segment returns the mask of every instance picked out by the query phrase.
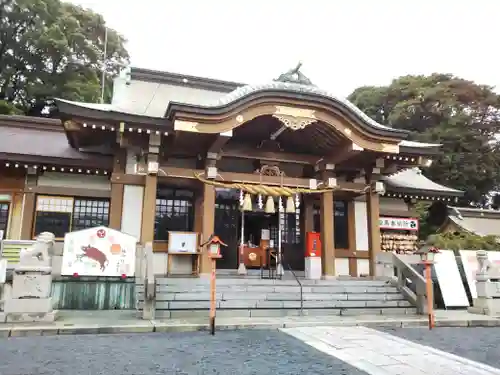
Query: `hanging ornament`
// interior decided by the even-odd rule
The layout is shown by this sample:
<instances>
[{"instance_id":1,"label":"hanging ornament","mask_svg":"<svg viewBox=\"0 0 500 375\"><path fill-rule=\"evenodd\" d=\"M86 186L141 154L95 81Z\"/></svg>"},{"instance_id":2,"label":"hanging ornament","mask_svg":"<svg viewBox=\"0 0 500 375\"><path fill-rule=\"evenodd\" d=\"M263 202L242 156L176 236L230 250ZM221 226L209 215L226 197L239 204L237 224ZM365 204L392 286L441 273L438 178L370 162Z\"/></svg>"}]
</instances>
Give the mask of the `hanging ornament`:
<instances>
[{"instance_id":1,"label":"hanging ornament","mask_svg":"<svg viewBox=\"0 0 500 375\"><path fill-rule=\"evenodd\" d=\"M252 211L252 203L251 196L248 192L244 197L243 208L242 206L243 211Z\"/></svg>"},{"instance_id":2,"label":"hanging ornament","mask_svg":"<svg viewBox=\"0 0 500 375\"><path fill-rule=\"evenodd\" d=\"M265 212L271 214L275 213L275 206L273 198L274 197L268 196L266 202L265 208Z\"/></svg>"},{"instance_id":3,"label":"hanging ornament","mask_svg":"<svg viewBox=\"0 0 500 375\"><path fill-rule=\"evenodd\" d=\"M284 207L283 206L283 201L281 197L281 196L279 197L278 206L279 212L283 212Z\"/></svg>"},{"instance_id":4,"label":"hanging ornament","mask_svg":"<svg viewBox=\"0 0 500 375\"><path fill-rule=\"evenodd\" d=\"M243 206L244 202L244 194L242 190L240 190L239 201L240 202L240 206Z\"/></svg>"},{"instance_id":5,"label":"hanging ornament","mask_svg":"<svg viewBox=\"0 0 500 375\"><path fill-rule=\"evenodd\" d=\"M295 206L294 201L292 196L289 196L286 201L286 213L295 213Z\"/></svg>"},{"instance_id":6,"label":"hanging ornament","mask_svg":"<svg viewBox=\"0 0 500 375\"><path fill-rule=\"evenodd\" d=\"M295 207L298 208L300 207L300 197L298 193L296 194L295 195Z\"/></svg>"},{"instance_id":7,"label":"hanging ornament","mask_svg":"<svg viewBox=\"0 0 500 375\"><path fill-rule=\"evenodd\" d=\"M262 196L260 193L258 196L258 207L261 211L263 207L263 201Z\"/></svg>"}]
</instances>

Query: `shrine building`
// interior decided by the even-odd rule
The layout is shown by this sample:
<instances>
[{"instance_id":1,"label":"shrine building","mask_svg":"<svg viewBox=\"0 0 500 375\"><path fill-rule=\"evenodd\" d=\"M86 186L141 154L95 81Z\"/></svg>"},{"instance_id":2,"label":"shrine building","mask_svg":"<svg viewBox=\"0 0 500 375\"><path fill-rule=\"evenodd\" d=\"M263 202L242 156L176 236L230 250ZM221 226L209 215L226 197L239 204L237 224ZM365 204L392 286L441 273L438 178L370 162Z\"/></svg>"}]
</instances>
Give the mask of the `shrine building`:
<instances>
[{"instance_id":1,"label":"shrine building","mask_svg":"<svg viewBox=\"0 0 500 375\"><path fill-rule=\"evenodd\" d=\"M166 269L165 255L169 231L198 232L203 243L213 232L227 244L217 265L219 269L237 270L257 268L259 243L266 237L268 246L281 249L283 265L293 270L303 270L307 232L320 232L322 271L324 276L351 275L374 275L376 255L381 251L414 251L419 222L413 205L419 200L455 201L463 192L431 182L421 172L439 151L440 145L411 141L407 132L377 123L348 101L316 86L296 68L267 83L251 85L129 67L115 79L112 104L80 103L57 99L57 119L16 116L0 116L0 226L4 238L28 240L45 231L53 232L60 241L67 232L103 225L135 236L140 243L152 242L158 257L157 273ZM210 267L208 257L202 254L198 272L207 273ZM180 261L171 272L184 272Z\"/></svg>"}]
</instances>

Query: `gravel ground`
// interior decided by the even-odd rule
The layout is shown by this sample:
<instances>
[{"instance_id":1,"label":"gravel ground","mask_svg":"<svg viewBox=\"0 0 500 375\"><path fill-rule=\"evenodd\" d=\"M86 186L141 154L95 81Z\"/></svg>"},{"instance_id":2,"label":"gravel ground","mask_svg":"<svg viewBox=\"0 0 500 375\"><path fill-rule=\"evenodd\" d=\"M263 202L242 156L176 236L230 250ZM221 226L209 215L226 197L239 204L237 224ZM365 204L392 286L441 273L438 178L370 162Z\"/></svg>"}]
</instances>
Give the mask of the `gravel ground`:
<instances>
[{"instance_id":1,"label":"gravel ground","mask_svg":"<svg viewBox=\"0 0 500 375\"><path fill-rule=\"evenodd\" d=\"M426 328L413 328L385 329L384 332L421 344L429 346L463 357L495 367L500 368L500 328L446 328L436 328L430 331Z\"/></svg>"},{"instance_id":2,"label":"gravel ground","mask_svg":"<svg viewBox=\"0 0 500 375\"><path fill-rule=\"evenodd\" d=\"M232 374L245 375L249 374L298 375L368 375L338 359L318 351L286 334L276 331L250 331L218 332L214 337L202 332L195 333L115 335L50 336L0 339L0 375L7 375L82 375L124 375L129 374L140 375L163 374Z\"/></svg>"}]
</instances>

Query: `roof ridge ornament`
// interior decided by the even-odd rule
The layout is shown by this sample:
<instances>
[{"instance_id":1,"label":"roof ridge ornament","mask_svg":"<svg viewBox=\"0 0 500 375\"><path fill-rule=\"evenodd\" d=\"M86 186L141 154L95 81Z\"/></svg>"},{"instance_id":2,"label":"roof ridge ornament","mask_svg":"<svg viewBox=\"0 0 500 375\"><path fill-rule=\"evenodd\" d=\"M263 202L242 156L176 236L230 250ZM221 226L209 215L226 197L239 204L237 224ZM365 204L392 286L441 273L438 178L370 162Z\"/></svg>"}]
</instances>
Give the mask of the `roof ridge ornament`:
<instances>
[{"instance_id":1,"label":"roof ridge ornament","mask_svg":"<svg viewBox=\"0 0 500 375\"><path fill-rule=\"evenodd\" d=\"M309 78L308 78L301 72L300 71L301 66L302 68L302 63L303 62L299 61L296 67L287 71L287 72L280 75L275 81L280 82L288 83L292 83L311 86L314 86Z\"/></svg>"}]
</instances>

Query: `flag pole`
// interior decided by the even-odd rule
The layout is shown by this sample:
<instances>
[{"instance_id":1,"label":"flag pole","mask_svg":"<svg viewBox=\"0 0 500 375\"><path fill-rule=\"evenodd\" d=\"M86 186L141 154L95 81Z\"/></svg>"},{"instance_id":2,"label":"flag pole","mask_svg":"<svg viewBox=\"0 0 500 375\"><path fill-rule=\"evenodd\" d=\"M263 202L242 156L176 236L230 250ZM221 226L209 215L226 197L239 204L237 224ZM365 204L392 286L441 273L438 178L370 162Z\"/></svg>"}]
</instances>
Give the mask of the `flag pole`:
<instances>
[{"instance_id":1,"label":"flag pole","mask_svg":"<svg viewBox=\"0 0 500 375\"><path fill-rule=\"evenodd\" d=\"M105 25L104 49L103 54L103 64L101 80L101 104L104 103L105 88L106 72L107 53L108 35L108 29Z\"/></svg>"}]
</instances>

